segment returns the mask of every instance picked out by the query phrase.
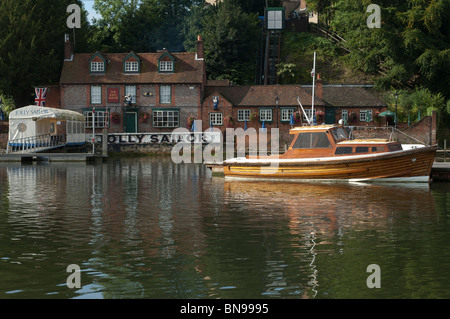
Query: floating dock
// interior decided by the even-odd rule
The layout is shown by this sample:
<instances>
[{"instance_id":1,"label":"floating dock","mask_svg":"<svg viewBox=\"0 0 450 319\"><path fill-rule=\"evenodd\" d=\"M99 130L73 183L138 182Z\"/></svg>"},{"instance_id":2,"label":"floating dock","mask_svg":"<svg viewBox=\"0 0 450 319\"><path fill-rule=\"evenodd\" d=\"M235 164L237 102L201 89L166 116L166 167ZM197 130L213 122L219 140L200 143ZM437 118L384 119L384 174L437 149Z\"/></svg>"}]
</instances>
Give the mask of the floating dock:
<instances>
[{"instance_id":1,"label":"floating dock","mask_svg":"<svg viewBox=\"0 0 450 319\"><path fill-rule=\"evenodd\" d=\"M102 161L108 157L106 156L97 154L87 153L42 153L39 152L35 153L20 153L4 154L0 154L0 162L23 162L27 163L36 161L37 162L91 162Z\"/></svg>"}]
</instances>

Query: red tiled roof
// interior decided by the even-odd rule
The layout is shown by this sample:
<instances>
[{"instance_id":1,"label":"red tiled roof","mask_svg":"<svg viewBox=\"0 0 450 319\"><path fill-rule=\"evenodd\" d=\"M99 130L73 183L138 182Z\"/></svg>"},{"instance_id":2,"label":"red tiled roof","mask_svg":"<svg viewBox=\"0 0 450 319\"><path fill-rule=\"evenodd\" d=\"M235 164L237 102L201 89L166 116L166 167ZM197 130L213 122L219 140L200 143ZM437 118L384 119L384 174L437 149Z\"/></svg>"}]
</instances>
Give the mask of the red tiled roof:
<instances>
[{"instance_id":1,"label":"red tiled roof","mask_svg":"<svg viewBox=\"0 0 450 319\"><path fill-rule=\"evenodd\" d=\"M131 83L135 84L150 83L202 83L204 70L204 61L195 59L196 53L189 52L175 53L170 53L175 59L175 73L158 73L157 61L164 53L159 52L157 53L135 53L141 60L141 69L139 74L124 74L123 62L129 53L106 53L101 55L108 61L105 74L100 74L96 75L90 74L89 61L94 55L93 53L80 53L74 54L73 61L64 61L63 67L60 80L60 85L69 84L74 84Z\"/></svg>"},{"instance_id":2,"label":"red tiled roof","mask_svg":"<svg viewBox=\"0 0 450 319\"><path fill-rule=\"evenodd\" d=\"M209 86L205 87L205 99L217 92L231 102L235 106L272 106L276 105L275 99L278 95L279 101L278 106L298 106L297 97L300 97L300 100L303 106L311 106L312 101L311 94L311 88L302 88L301 86L287 85L259 85L255 86ZM326 104L316 96L314 102L315 106L323 106Z\"/></svg>"},{"instance_id":3,"label":"red tiled roof","mask_svg":"<svg viewBox=\"0 0 450 319\"><path fill-rule=\"evenodd\" d=\"M329 105L337 107L382 107L387 106L375 92L372 92L368 89L361 87L350 87L330 86L332 87L323 86L322 91L322 100L326 101Z\"/></svg>"}]
</instances>

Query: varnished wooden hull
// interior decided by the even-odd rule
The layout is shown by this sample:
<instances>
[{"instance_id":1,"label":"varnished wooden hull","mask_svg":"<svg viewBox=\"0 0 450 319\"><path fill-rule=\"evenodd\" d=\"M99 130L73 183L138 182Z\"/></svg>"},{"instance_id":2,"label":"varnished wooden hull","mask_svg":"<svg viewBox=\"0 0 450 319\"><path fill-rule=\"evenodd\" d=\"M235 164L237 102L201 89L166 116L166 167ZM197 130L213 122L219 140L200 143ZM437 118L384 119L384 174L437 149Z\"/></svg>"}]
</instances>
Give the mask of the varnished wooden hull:
<instances>
[{"instance_id":1,"label":"varnished wooden hull","mask_svg":"<svg viewBox=\"0 0 450 319\"><path fill-rule=\"evenodd\" d=\"M396 181L429 182L430 174L436 151L436 147L425 147L409 150L370 155L350 156L327 158L288 160L231 160L223 162L223 174L229 178L246 178L292 180L330 180L353 181Z\"/></svg>"}]
</instances>

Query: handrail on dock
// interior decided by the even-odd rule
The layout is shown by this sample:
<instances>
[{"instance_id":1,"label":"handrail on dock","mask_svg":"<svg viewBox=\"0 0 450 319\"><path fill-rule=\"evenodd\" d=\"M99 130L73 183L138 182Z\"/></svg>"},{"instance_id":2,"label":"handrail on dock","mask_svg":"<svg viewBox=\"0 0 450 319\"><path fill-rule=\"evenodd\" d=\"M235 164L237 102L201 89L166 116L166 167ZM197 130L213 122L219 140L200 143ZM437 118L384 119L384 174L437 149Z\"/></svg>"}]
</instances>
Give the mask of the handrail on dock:
<instances>
[{"instance_id":1,"label":"handrail on dock","mask_svg":"<svg viewBox=\"0 0 450 319\"><path fill-rule=\"evenodd\" d=\"M66 143L66 135L58 135L44 134L40 135L9 140L7 144L7 149L6 153L28 153L37 152L65 145Z\"/></svg>"}]
</instances>

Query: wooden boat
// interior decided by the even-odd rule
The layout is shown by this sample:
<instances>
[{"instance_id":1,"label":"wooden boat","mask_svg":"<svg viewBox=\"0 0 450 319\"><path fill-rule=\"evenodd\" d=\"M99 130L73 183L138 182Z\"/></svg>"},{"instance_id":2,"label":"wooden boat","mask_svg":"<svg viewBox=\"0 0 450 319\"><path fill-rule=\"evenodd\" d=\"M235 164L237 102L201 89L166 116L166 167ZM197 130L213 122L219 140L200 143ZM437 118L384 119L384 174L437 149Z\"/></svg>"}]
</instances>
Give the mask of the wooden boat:
<instances>
[{"instance_id":1,"label":"wooden boat","mask_svg":"<svg viewBox=\"0 0 450 319\"><path fill-rule=\"evenodd\" d=\"M433 146L423 146L410 148L404 147L398 142L385 139L351 139L347 128L337 125L321 125L292 128L290 132L294 137L289 148L283 155L251 156L226 160L222 163L223 173L226 178L268 179L303 181L317 180L324 181L404 182L430 182L430 174L437 147Z\"/></svg>"}]
</instances>

